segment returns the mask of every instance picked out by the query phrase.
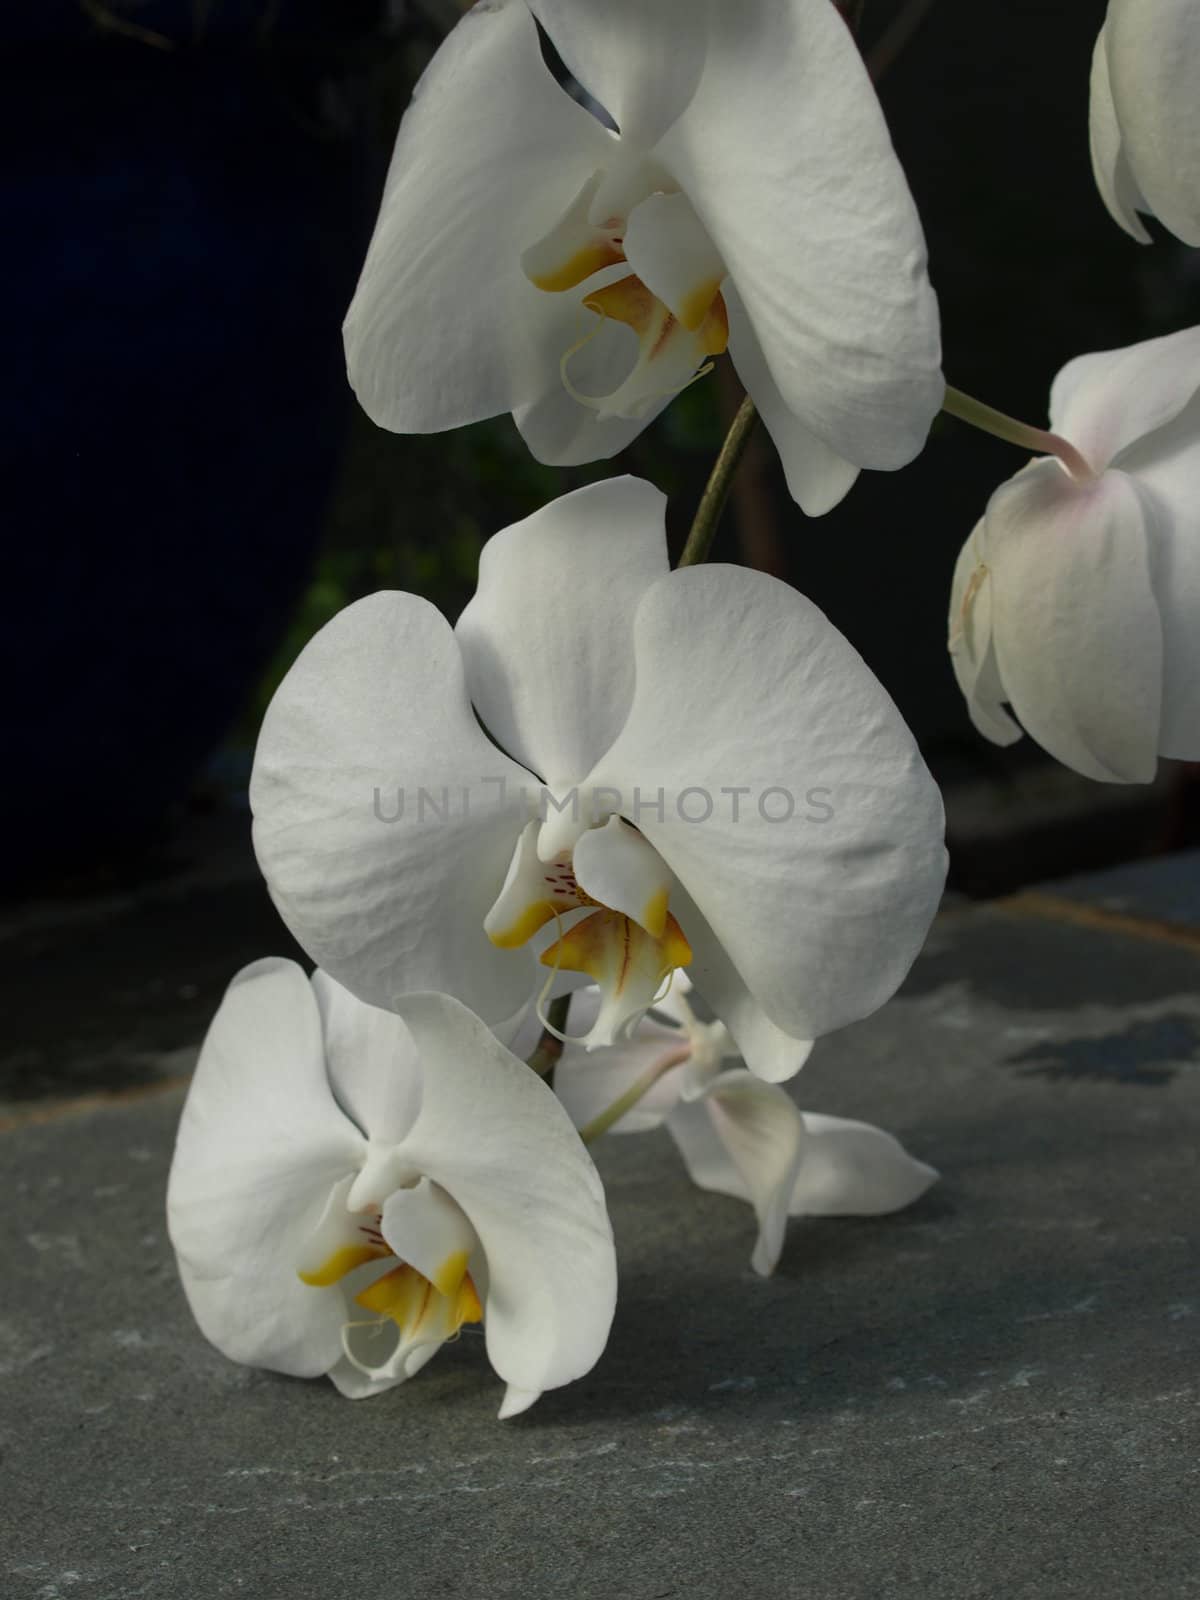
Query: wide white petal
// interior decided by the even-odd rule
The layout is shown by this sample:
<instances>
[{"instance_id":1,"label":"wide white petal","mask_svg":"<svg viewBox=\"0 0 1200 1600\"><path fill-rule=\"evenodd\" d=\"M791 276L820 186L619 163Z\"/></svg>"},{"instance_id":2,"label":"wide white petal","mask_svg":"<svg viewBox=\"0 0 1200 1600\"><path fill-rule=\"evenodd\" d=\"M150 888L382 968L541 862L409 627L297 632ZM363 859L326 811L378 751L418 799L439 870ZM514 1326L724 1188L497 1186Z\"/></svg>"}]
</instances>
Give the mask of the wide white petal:
<instances>
[{"instance_id":1,"label":"wide white petal","mask_svg":"<svg viewBox=\"0 0 1200 1600\"><path fill-rule=\"evenodd\" d=\"M1194 0L1111 0L1104 29L1112 97L1130 171L1150 211L1177 237L1192 246L1200 245L1200 33Z\"/></svg>"},{"instance_id":2,"label":"wide white petal","mask_svg":"<svg viewBox=\"0 0 1200 1600\"><path fill-rule=\"evenodd\" d=\"M780 581L745 569L710 565L674 573L647 591L634 620L636 684L628 721L589 781L642 801L624 813L658 850L724 950L734 973L772 1023L798 1040L809 1040L868 1013L888 998L910 968L936 908L945 873L941 800L899 712L853 648L812 604ZM689 926L684 899L672 893L672 910L694 950L691 978L758 1071L753 1050L713 984L724 986L700 926Z\"/></svg>"},{"instance_id":3,"label":"wide white petal","mask_svg":"<svg viewBox=\"0 0 1200 1600\"><path fill-rule=\"evenodd\" d=\"M320 1221L335 1185L358 1167L366 1143L336 1104L326 1078L320 1013L307 977L296 963L273 958L247 966L231 983L207 1033L182 1114L168 1186L167 1225L191 1306L204 1335L231 1359L304 1377L326 1372L338 1358L344 1310L341 1292L309 1288L296 1274L308 1240Z\"/></svg>"},{"instance_id":4,"label":"wide white petal","mask_svg":"<svg viewBox=\"0 0 1200 1600\"><path fill-rule=\"evenodd\" d=\"M1078 446L1095 470L1124 464L1120 454L1176 419L1200 389L1200 327L1194 327L1116 350L1086 354L1071 361L1057 375L1051 391L1051 426Z\"/></svg>"},{"instance_id":5,"label":"wide white petal","mask_svg":"<svg viewBox=\"0 0 1200 1600\"><path fill-rule=\"evenodd\" d=\"M991 576L986 564L983 542L984 522L982 518L965 544L957 562L952 584L948 632L951 664L972 721L978 731L997 745L1010 745L1020 738L1023 732L1003 708L1005 692L999 677L993 640Z\"/></svg>"},{"instance_id":6,"label":"wide white petal","mask_svg":"<svg viewBox=\"0 0 1200 1600\"><path fill-rule=\"evenodd\" d=\"M525 814L520 792L530 775L491 744L479 727L466 690L461 655L448 624L430 604L414 595L382 592L346 607L310 641L277 690L262 725L250 788L256 854L277 908L301 944L335 979L368 1003L390 1008L397 994L432 986L458 994L490 1022L512 1017L532 991L534 976L528 953L496 950L483 932L484 917L501 887Z\"/></svg>"},{"instance_id":7,"label":"wide white petal","mask_svg":"<svg viewBox=\"0 0 1200 1600\"><path fill-rule=\"evenodd\" d=\"M804 1111L803 1116L808 1136L789 1207L791 1215L877 1215L897 1211L912 1203L938 1179L937 1170L911 1157L895 1137L870 1124Z\"/></svg>"},{"instance_id":8,"label":"wide white petal","mask_svg":"<svg viewBox=\"0 0 1200 1600\"><path fill-rule=\"evenodd\" d=\"M620 130L622 145L646 151L681 113L694 92L706 59L710 0L603 0L602 4L581 4L579 0L528 0L531 8L577 81L607 111Z\"/></svg>"},{"instance_id":9,"label":"wide white petal","mask_svg":"<svg viewBox=\"0 0 1200 1600\"><path fill-rule=\"evenodd\" d=\"M770 1018L750 990L729 955L684 887L677 882L672 891L672 912L685 930L694 956L686 972L693 990L725 1027L732 1040L732 1058L740 1056L755 1075L769 1082L782 1082L794 1076L806 1063L814 1044L813 1038L784 1029ZM655 1008L669 1010L674 988ZM688 1089L693 1078L689 1072L684 1087Z\"/></svg>"},{"instance_id":10,"label":"wide white petal","mask_svg":"<svg viewBox=\"0 0 1200 1600\"><path fill-rule=\"evenodd\" d=\"M1151 243L1151 237L1138 216L1138 212L1148 212L1151 208L1138 188L1123 148L1121 128L1113 101L1109 74L1107 48L1107 27L1103 26L1098 35L1092 61L1089 120L1090 147L1094 176L1103 201L1116 222L1138 242Z\"/></svg>"},{"instance_id":11,"label":"wide white petal","mask_svg":"<svg viewBox=\"0 0 1200 1600\"><path fill-rule=\"evenodd\" d=\"M805 1153L805 1121L784 1089L757 1079L747 1071L733 1070L722 1074L711 1083L705 1097L678 1104L667 1124L694 1181L702 1188L751 1200L760 1231L750 1263L756 1272L768 1276L775 1268L782 1248L791 1197Z\"/></svg>"},{"instance_id":12,"label":"wide white petal","mask_svg":"<svg viewBox=\"0 0 1200 1600\"><path fill-rule=\"evenodd\" d=\"M620 730L632 697L631 617L644 592L669 569L664 519L665 497L650 484L630 476L597 483L562 497L489 539L481 557L477 592L459 619L456 632L465 663L469 693L485 725L502 747L557 791L580 780Z\"/></svg>"},{"instance_id":13,"label":"wide white petal","mask_svg":"<svg viewBox=\"0 0 1200 1600\"><path fill-rule=\"evenodd\" d=\"M486 1259L485 1330L489 1357L498 1375L521 1390L540 1391L564 1384L590 1370L604 1348L617 1299L615 1254L600 1180L564 1109L549 1088L496 1040L475 1015L446 995L429 994L405 998L399 1007L413 1034L425 1069L421 1112L403 1148L416 1167L446 1191L471 1221Z\"/></svg>"},{"instance_id":14,"label":"wide white petal","mask_svg":"<svg viewBox=\"0 0 1200 1600\"><path fill-rule=\"evenodd\" d=\"M837 454L861 467L898 468L918 454L944 394L936 301L927 277L925 246L917 213L858 50L835 7L826 0L744 0L715 7L703 77L685 113L669 129L656 152L692 203L740 295L784 404L806 428Z\"/></svg>"},{"instance_id":15,"label":"wide white petal","mask_svg":"<svg viewBox=\"0 0 1200 1600\"><path fill-rule=\"evenodd\" d=\"M993 494L986 515L986 551L993 589L993 636L999 673L1011 705L1028 732L1056 758L1086 776L1110 782L1146 782L1155 774L1162 688L1162 628L1151 584L1146 510L1133 479L1116 470L1087 485L1072 481L1054 460L1045 459L1028 467Z\"/></svg>"},{"instance_id":16,"label":"wide white petal","mask_svg":"<svg viewBox=\"0 0 1200 1600\"><path fill-rule=\"evenodd\" d=\"M597 121L560 88L543 62L535 26L522 0L494 0L476 6L449 35L420 81L403 119L374 234L344 329L350 380L371 419L395 431L428 432L456 427L536 400L556 380L559 351L548 345L542 330L557 318L556 297L534 287L521 268L521 252L549 230L587 177L610 158L613 141Z\"/></svg>"},{"instance_id":17,"label":"wide white petal","mask_svg":"<svg viewBox=\"0 0 1200 1600\"><path fill-rule=\"evenodd\" d=\"M857 479L860 468L836 453L804 425L785 404L735 286L727 282L723 292L729 319L729 355L742 383L756 407L778 453L791 496L808 516L821 516L840 503Z\"/></svg>"},{"instance_id":18,"label":"wide white petal","mask_svg":"<svg viewBox=\"0 0 1200 1600\"><path fill-rule=\"evenodd\" d=\"M1152 582L1163 627L1163 699L1158 748L1161 755L1187 761L1200 760L1200 488L1200 397L1195 397L1174 422L1133 447L1119 458L1124 469L1136 477L1144 501L1150 504L1149 528Z\"/></svg>"}]
</instances>

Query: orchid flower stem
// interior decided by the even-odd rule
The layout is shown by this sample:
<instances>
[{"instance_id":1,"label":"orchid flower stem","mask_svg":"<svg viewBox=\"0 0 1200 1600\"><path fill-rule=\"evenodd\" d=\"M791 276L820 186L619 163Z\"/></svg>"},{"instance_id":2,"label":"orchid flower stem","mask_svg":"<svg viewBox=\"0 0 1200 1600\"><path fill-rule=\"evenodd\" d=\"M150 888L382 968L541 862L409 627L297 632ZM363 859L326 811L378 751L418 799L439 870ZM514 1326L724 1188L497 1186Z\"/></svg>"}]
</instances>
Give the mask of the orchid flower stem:
<instances>
[{"instance_id":1,"label":"orchid flower stem","mask_svg":"<svg viewBox=\"0 0 1200 1600\"><path fill-rule=\"evenodd\" d=\"M683 568L704 562L709 554L734 475L755 425L758 413L748 395L742 402L726 436L699 504L677 567Z\"/></svg>"},{"instance_id":2,"label":"orchid flower stem","mask_svg":"<svg viewBox=\"0 0 1200 1600\"><path fill-rule=\"evenodd\" d=\"M947 385L942 411L976 428L1012 444L1042 455L1055 455L1072 479L1088 482L1096 476L1085 458L1069 441L1054 433L1025 424L952 387Z\"/></svg>"},{"instance_id":3,"label":"orchid flower stem","mask_svg":"<svg viewBox=\"0 0 1200 1600\"><path fill-rule=\"evenodd\" d=\"M684 1045L676 1049L672 1049L659 1059L620 1096L594 1118L580 1129L580 1138L586 1144L593 1142L607 1132L643 1098L666 1073L687 1059L692 1051L690 1045Z\"/></svg>"},{"instance_id":4,"label":"orchid flower stem","mask_svg":"<svg viewBox=\"0 0 1200 1600\"><path fill-rule=\"evenodd\" d=\"M535 1073L552 1085L554 1069L562 1053L564 1044L548 1027L543 1032L527 1063ZM566 1031L570 1002L570 994L557 997L549 1003L546 1013L546 1021L561 1034Z\"/></svg>"}]
</instances>

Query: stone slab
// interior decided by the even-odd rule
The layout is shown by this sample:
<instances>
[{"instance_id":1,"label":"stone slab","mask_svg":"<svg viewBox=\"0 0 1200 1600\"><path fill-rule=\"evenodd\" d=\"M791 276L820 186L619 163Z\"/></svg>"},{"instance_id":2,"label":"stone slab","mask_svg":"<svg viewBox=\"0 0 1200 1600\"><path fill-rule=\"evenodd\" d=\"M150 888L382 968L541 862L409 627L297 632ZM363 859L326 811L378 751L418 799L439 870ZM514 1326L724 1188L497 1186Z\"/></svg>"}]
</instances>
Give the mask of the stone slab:
<instances>
[{"instance_id":1,"label":"stone slab","mask_svg":"<svg viewBox=\"0 0 1200 1600\"><path fill-rule=\"evenodd\" d=\"M1187 851L1149 862L1132 862L1101 872L1080 875L1043 886L1045 891L1113 912L1158 918L1181 927L1200 928L1200 851Z\"/></svg>"},{"instance_id":2,"label":"stone slab","mask_svg":"<svg viewBox=\"0 0 1200 1600\"><path fill-rule=\"evenodd\" d=\"M349 1592L471 1600L705 1600L735 1593L764 1600L1005 1597L1155 1600L1200 1594L1200 1289L1196 1245L1200 1190L1200 954L1190 946L1002 904L943 917L901 997L881 1013L818 1047L797 1091L804 1106L877 1120L942 1170L942 1182L909 1212L887 1220L794 1222L777 1276L764 1283L748 1271L752 1224L746 1207L691 1190L663 1136L612 1137L599 1147L621 1258L621 1297L610 1347L592 1374L509 1424L494 1420L501 1393L475 1333L445 1351L409 1386L355 1405L330 1388L237 1369L206 1346L188 1318L165 1237L161 1200L182 1090L154 1080L108 1102L24 1102L0 1138L8 1223L0 1240L0 1592L6 1600L209 1600L229 1596L324 1600ZM194 1045L190 1012L170 1032L164 1010L158 1044ZM97 1042L120 1035L117 1003L88 1023Z\"/></svg>"}]
</instances>

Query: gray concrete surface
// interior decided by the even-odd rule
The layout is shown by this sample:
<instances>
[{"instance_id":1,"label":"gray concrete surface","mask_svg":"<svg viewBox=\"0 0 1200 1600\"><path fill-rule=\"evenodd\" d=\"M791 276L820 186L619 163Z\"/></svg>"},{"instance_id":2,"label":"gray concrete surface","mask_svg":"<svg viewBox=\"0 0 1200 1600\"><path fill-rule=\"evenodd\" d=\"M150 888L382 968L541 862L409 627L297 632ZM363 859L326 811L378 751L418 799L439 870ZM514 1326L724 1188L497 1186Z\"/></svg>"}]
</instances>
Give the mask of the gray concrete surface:
<instances>
[{"instance_id":1,"label":"gray concrete surface","mask_svg":"<svg viewBox=\"0 0 1200 1600\"><path fill-rule=\"evenodd\" d=\"M794 1223L777 1277L762 1283L747 1270L753 1230L747 1209L691 1190L663 1137L609 1139L599 1150L621 1251L621 1299L611 1344L595 1372L511 1424L494 1420L500 1394L477 1335L466 1336L405 1388L355 1406L329 1388L234 1368L206 1346L188 1318L165 1237L162 1197L184 1068L213 995L267 917L246 907L236 926L217 915L222 892L165 939L163 903L125 909L93 933L41 927L49 952L40 980L24 930L9 941L25 983L62 996L56 1013L38 1012L37 1073L10 1072L0 1143L9 1218L0 1250L0 1593L8 1600L106 1600L438 1595L439 1600L638 1600L1061 1597L1143 1600L1200 1594L1200 1280L1197 1275L1200 1108L1200 862L1182 859L942 918L902 996L882 1013L820 1046L796 1091L802 1104L880 1121L942 1170L944 1180L907 1214L887 1220Z\"/></svg>"}]
</instances>

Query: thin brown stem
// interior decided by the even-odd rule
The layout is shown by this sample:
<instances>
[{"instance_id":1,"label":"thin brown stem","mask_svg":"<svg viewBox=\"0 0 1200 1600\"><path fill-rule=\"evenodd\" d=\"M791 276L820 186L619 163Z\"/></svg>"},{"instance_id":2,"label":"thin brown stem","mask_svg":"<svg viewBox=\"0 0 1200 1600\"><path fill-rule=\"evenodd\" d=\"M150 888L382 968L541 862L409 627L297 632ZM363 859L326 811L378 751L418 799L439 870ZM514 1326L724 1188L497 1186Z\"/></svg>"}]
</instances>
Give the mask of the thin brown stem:
<instances>
[{"instance_id":1,"label":"thin brown stem","mask_svg":"<svg viewBox=\"0 0 1200 1600\"><path fill-rule=\"evenodd\" d=\"M739 407L722 446L703 494L677 566L681 568L701 563L708 557L735 472L754 428L758 414L748 395Z\"/></svg>"},{"instance_id":2,"label":"thin brown stem","mask_svg":"<svg viewBox=\"0 0 1200 1600\"><path fill-rule=\"evenodd\" d=\"M175 50L175 41L160 32L140 25L120 16L100 0L78 0L80 9L104 30L163 51Z\"/></svg>"},{"instance_id":3,"label":"thin brown stem","mask_svg":"<svg viewBox=\"0 0 1200 1600\"><path fill-rule=\"evenodd\" d=\"M528 1065L552 1087L554 1070L563 1052L564 1043L553 1030L560 1034L565 1032L568 1019L570 994L556 997L547 1007L546 1020L550 1026L544 1029L537 1045L528 1059Z\"/></svg>"}]
</instances>

